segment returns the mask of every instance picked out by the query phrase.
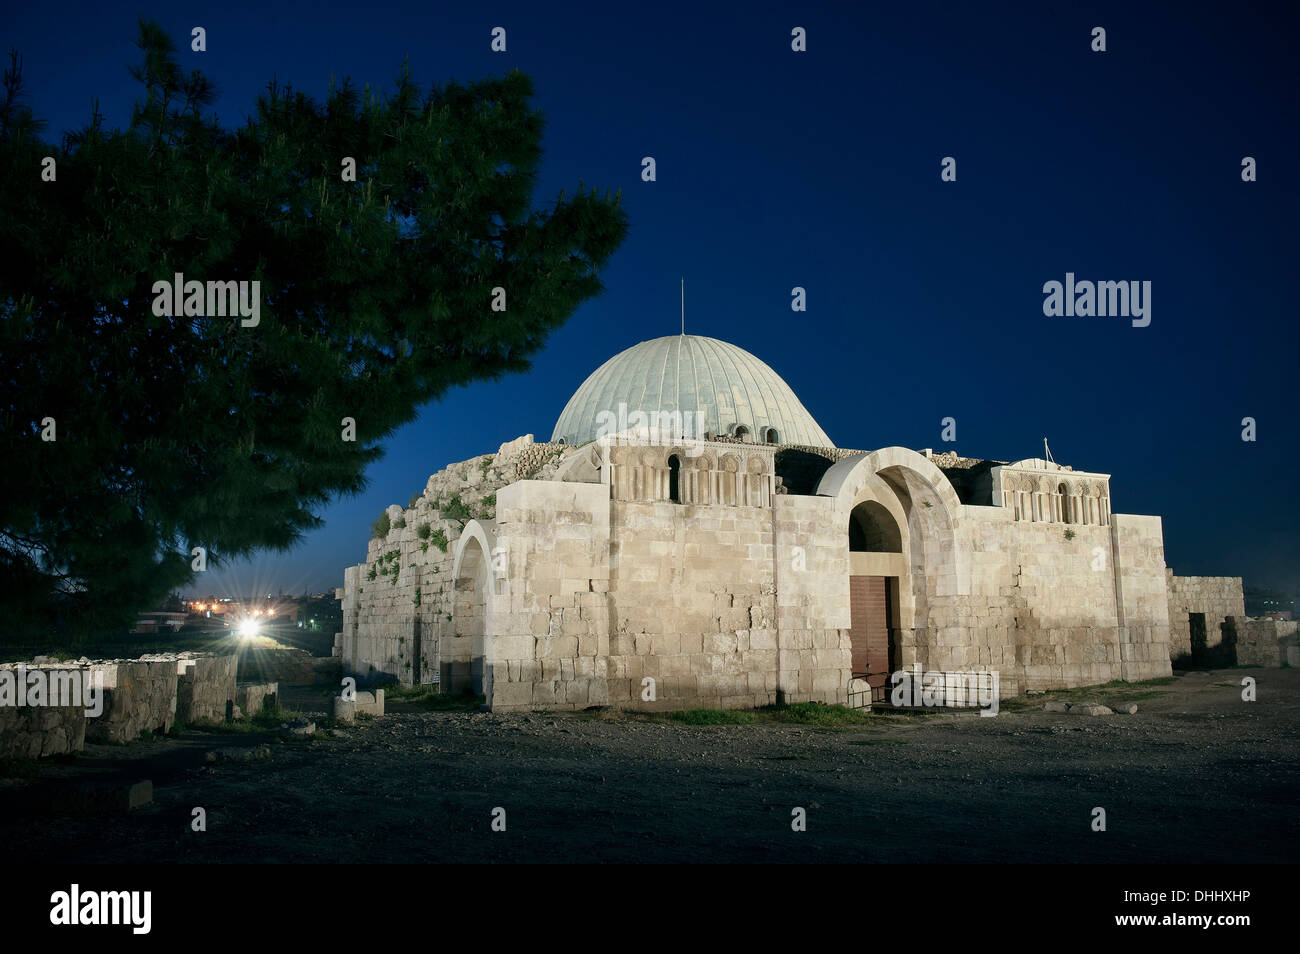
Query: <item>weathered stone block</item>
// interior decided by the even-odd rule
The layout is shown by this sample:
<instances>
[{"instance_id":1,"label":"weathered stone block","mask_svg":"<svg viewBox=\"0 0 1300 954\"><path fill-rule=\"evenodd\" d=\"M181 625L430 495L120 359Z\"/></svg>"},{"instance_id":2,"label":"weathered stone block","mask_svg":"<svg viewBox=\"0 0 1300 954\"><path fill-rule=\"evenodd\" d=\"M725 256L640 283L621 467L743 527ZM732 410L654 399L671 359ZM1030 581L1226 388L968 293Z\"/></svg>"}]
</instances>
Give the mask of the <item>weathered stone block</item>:
<instances>
[{"instance_id":1,"label":"weathered stone block","mask_svg":"<svg viewBox=\"0 0 1300 954\"><path fill-rule=\"evenodd\" d=\"M66 783L54 789L51 796L50 806L55 813L64 814L98 816L126 814L133 810L150 804L153 799L153 789L151 780L143 780L132 783L110 782L105 783L87 782Z\"/></svg>"},{"instance_id":2,"label":"weathered stone block","mask_svg":"<svg viewBox=\"0 0 1300 954\"><path fill-rule=\"evenodd\" d=\"M236 678L238 657L231 655L218 656L204 655L182 659L178 666L181 670L176 682L176 716L181 722L195 724L220 722L231 717L233 706L238 705ZM240 704L244 711L249 712L248 707Z\"/></svg>"},{"instance_id":3,"label":"weathered stone block","mask_svg":"<svg viewBox=\"0 0 1300 954\"><path fill-rule=\"evenodd\" d=\"M265 710L276 709L278 696L278 684L274 682L264 683L237 685L235 695L237 709L250 716L255 715Z\"/></svg>"},{"instance_id":4,"label":"weathered stone block","mask_svg":"<svg viewBox=\"0 0 1300 954\"><path fill-rule=\"evenodd\" d=\"M1070 705L1068 712L1074 715L1097 716L1114 714L1111 709L1103 705L1092 703L1079 703Z\"/></svg>"},{"instance_id":5,"label":"weathered stone block","mask_svg":"<svg viewBox=\"0 0 1300 954\"><path fill-rule=\"evenodd\" d=\"M176 717L177 701L177 665L175 659L162 662L131 662L116 664L115 688L104 690L103 712L99 717L88 719L85 736L87 741L95 742L122 743L136 740L144 732L166 732L170 730Z\"/></svg>"}]
</instances>

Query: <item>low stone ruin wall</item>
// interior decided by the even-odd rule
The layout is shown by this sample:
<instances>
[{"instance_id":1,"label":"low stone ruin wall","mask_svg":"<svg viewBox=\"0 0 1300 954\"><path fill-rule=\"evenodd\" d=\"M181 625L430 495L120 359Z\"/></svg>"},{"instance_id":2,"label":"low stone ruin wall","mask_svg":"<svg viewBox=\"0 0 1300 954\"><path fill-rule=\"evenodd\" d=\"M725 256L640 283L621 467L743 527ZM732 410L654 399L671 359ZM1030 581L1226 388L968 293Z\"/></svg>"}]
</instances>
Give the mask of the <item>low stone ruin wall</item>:
<instances>
[{"instance_id":1,"label":"low stone ruin wall","mask_svg":"<svg viewBox=\"0 0 1300 954\"><path fill-rule=\"evenodd\" d=\"M90 668L104 672L104 698L102 715L88 719L85 733L87 741L102 743L122 743L137 740L143 732L165 733L170 730L176 718L178 677L176 660L163 660L95 664Z\"/></svg>"},{"instance_id":2,"label":"low stone ruin wall","mask_svg":"<svg viewBox=\"0 0 1300 954\"><path fill-rule=\"evenodd\" d=\"M1277 668L1284 666L1300 667L1300 621L1287 621L1231 617L1228 621L1236 632L1236 657L1238 665Z\"/></svg>"},{"instance_id":3,"label":"low stone ruin wall","mask_svg":"<svg viewBox=\"0 0 1300 954\"><path fill-rule=\"evenodd\" d=\"M265 683L243 684L239 685L236 690L235 704L244 716L250 717L256 715L265 710L276 709L278 697L278 684L274 682Z\"/></svg>"},{"instance_id":4,"label":"low stone ruin wall","mask_svg":"<svg viewBox=\"0 0 1300 954\"><path fill-rule=\"evenodd\" d=\"M1170 633L1170 658L1185 665L1210 667L1227 663L1227 651L1220 648L1226 635L1224 625L1228 617L1245 617L1242 581L1240 577L1203 577L1175 576L1172 569L1166 568L1166 592ZM1195 625L1204 629L1193 628L1192 614L1200 617Z\"/></svg>"},{"instance_id":5,"label":"low stone ruin wall","mask_svg":"<svg viewBox=\"0 0 1300 954\"><path fill-rule=\"evenodd\" d=\"M237 695L236 676L239 657L232 655L220 656L206 656L180 660L178 664L177 703L177 718L181 723L193 724L222 722L232 717Z\"/></svg>"},{"instance_id":6,"label":"low stone ruin wall","mask_svg":"<svg viewBox=\"0 0 1300 954\"><path fill-rule=\"evenodd\" d=\"M147 655L135 660L121 660L60 662L40 656L30 663L0 665L0 758L37 758L80 751L86 743L124 743L134 741L146 732L166 733L179 720L186 722L220 722L227 718L235 703L237 657L194 653ZM64 694L56 698L53 692L38 702L31 695L31 684L38 681L50 686L61 681ZM67 701L68 685L75 682L79 689L71 704L52 704ZM20 681L24 687L23 705L13 695ZM85 688L91 684L98 687L92 694Z\"/></svg>"},{"instance_id":7,"label":"low stone ruin wall","mask_svg":"<svg viewBox=\"0 0 1300 954\"><path fill-rule=\"evenodd\" d=\"M62 706L20 707L7 705L0 707L0 758L39 758L75 752L84 748L86 725L85 709L80 706Z\"/></svg>"}]
</instances>

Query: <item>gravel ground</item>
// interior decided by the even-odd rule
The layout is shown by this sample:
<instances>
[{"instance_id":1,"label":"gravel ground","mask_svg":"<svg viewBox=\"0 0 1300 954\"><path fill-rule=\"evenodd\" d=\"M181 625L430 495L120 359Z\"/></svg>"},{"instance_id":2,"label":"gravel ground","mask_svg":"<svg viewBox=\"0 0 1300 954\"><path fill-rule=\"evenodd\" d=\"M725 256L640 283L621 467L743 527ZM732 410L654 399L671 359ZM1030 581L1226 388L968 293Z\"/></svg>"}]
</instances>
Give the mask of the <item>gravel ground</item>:
<instances>
[{"instance_id":1,"label":"gravel ground","mask_svg":"<svg viewBox=\"0 0 1300 954\"><path fill-rule=\"evenodd\" d=\"M603 714L499 714L399 711L316 741L278 742L268 736L190 732L178 739L120 747L93 746L82 756L41 765L37 777L0 778L0 831L10 852L31 851L47 862L512 862L619 861L1122 862L1294 862L1300 859L1300 670L1233 670L1184 675L1167 685L1087 695L1089 699L1137 698L1137 715L1084 716L1008 706L995 719L969 714L874 717L869 725L834 730L773 723L737 726L690 726L661 719ZM153 780L155 803L126 817L54 817L47 811L49 786L106 778ZM270 741L271 758L250 763L204 763L206 751ZM1258 702L1243 703L1239 681L1247 674L1258 679ZM189 830L194 806L207 811L207 831ZM1093 808L1105 808L1107 831L1092 831ZM806 832L790 827L794 807L806 810ZM492 831L492 811L505 808L506 831Z\"/></svg>"}]
</instances>

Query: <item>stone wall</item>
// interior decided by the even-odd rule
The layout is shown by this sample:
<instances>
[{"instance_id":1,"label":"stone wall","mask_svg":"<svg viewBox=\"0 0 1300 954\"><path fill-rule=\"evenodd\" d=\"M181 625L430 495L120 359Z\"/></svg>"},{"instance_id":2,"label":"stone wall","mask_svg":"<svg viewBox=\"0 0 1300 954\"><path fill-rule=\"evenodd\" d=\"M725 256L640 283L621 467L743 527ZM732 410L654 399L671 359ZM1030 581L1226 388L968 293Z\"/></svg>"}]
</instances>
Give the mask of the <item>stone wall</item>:
<instances>
[{"instance_id":1,"label":"stone wall","mask_svg":"<svg viewBox=\"0 0 1300 954\"><path fill-rule=\"evenodd\" d=\"M1163 565L1159 519L1114 515L1110 526L1017 521L1006 508L963 505L953 547L964 555L964 581L949 593L930 591L914 632L902 632L903 664L938 670L998 670L1001 694L1006 697L1023 691L1100 684L1119 679L1136 680L1168 674L1167 629L1164 614Z\"/></svg>"},{"instance_id":2,"label":"stone wall","mask_svg":"<svg viewBox=\"0 0 1300 954\"><path fill-rule=\"evenodd\" d=\"M180 722L192 724L223 722L231 716L236 697L236 673L240 658L233 655L197 657L179 660L178 665L176 717Z\"/></svg>"},{"instance_id":3,"label":"stone wall","mask_svg":"<svg viewBox=\"0 0 1300 954\"><path fill-rule=\"evenodd\" d=\"M879 506L902 530L902 569L867 571L899 578L895 665L948 672L998 671L1000 693L1005 697L1030 689L1063 688L1169 674L1162 537L1159 518L1093 512L1108 519L1065 524L1051 506L965 505L932 458L901 448L886 448L835 465L817 491L837 498L840 526L862 506ZM887 555L852 553L851 560Z\"/></svg>"},{"instance_id":4,"label":"stone wall","mask_svg":"<svg viewBox=\"0 0 1300 954\"><path fill-rule=\"evenodd\" d=\"M483 687L494 708L613 706L645 710L752 707L784 700L844 702L848 688L849 644L846 632L826 625L835 605L816 597L837 587L847 591L847 565L829 541L809 539L821 530L828 500L777 497L776 508L611 501L605 485L526 481L501 491L497 540L507 555L509 591L487 596L486 627L492 632ZM790 572L778 592L778 551L787 558L796 540L806 545L808 568Z\"/></svg>"},{"instance_id":5,"label":"stone wall","mask_svg":"<svg viewBox=\"0 0 1300 954\"><path fill-rule=\"evenodd\" d=\"M604 485L525 483L503 490L497 541L511 557L503 573L510 593L484 612L493 656L489 681L493 707L571 707L596 704L652 709L748 707L778 701L846 702L851 664L847 549L839 519L829 498L779 495L770 509L608 500ZM914 574L927 577L898 623L899 665L951 671L998 670L1004 697L1023 691L1152 678L1170 673L1160 519L1116 514L1108 527L1015 521L1001 508L965 507L951 541L932 540L933 551L962 550L963 569L914 557ZM913 538L930 533L925 517L914 516ZM655 700L642 698L647 676L655 680Z\"/></svg>"},{"instance_id":6,"label":"stone wall","mask_svg":"<svg viewBox=\"0 0 1300 954\"><path fill-rule=\"evenodd\" d=\"M898 582L891 603L895 666L950 672L997 670L1001 694L1163 677L1170 673L1170 597L1159 517L1111 514L1104 475L1052 470L1049 484L1070 483L1063 504L1055 504L1045 483L1040 500L1004 505L1018 490L1001 486L995 500L964 504L938 464L999 480L1003 471L988 462L888 448L868 454L837 451L811 494L774 493L782 453L769 446L713 442L677 447L632 446L603 439L567 462L556 480L541 479L575 449L559 447L552 461L525 440L436 474L412 509L390 508L394 529L370 545L368 563L347 569L339 656L351 671L480 692L494 708L579 708L596 704L649 709L746 707L781 701L847 702L852 665L849 574L894 577ZM849 552L850 524L864 503L878 505L899 527L888 552ZM463 504L471 487L496 506L473 517L445 504L449 494ZM543 460L536 479L509 481L520 453ZM425 525L442 530L434 547ZM809 483L821 462L798 478Z\"/></svg>"},{"instance_id":7,"label":"stone wall","mask_svg":"<svg viewBox=\"0 0 1300 954\"><path fill-rule=\"evenodd\" d=\"M278 682L265 682L263 683L241 683L236 687L235 704L245 717L252 717L266 710L274 710L278 705Z\"/></svg>"},{"instance_id":8,"label":"stone wall","mask_svg":"<svg viewBox=\"0 0 1300 954\"><path fill-rule=\"evenodd\" d=\"M44 656L23 665L28 672L35 670L77 679L83 690L88 680L101 685L98 712L83 692L80 705L22 707L0 704L0 756L40 757L81 750L85 743L124 743L136 740L144 732L168 732L179 717L186 722L220 721L226 718L227 701L234 699L235 655L215 656L206 653L150 654L135 660L81 660L71 663L48 662ZM1 670L16 671L18 664L0 666Z\"/></svg>"},{"instance_id":9,"label":"stone wall","mask_svg":"<svg viewBox=\"0 0 1300 954\"><path fill-rule=\"evenodd\" d=\"M100 717L88 719L86 730L86 741L102 743L122 743L136 740L144 732L164 733L170 730L176 718L178 678L178 662L174 659L107 663L91 667L104 672L104 709Z\"/></svg>"},{"instance_id":10,"label":"stone wall","mask_svg":"<svg viewBox=\"0 0 1300 954\"><path fill-rule=\"evenodd\" d=\"M1167 569L1168 615L1171 635L1170 644L1171 657L1193 665L1206 665L1218 661L1216 654L1224 639L1224 621L1231 616L1245 617L1241 577L1176 577L1171 569ZM1201 645L1199 632L1194 646L1191 616L1193 614L1204 614L1205 642Z\"/></svg>"},{"instance_id":11,"label":"stone wall","mask_svg":"<svg viewBox=\"0 0 1300 954\"><path fill-rule=\"evenodd\" d=\"M850 634L849 568L845 538L848 526L836 516L833 500L812 496L784 496L777 498L773 515L774 543L775 620L771 633L761 628L750 631L750 650L775 649L780 671L780 701L790 703L814 701L838 704L847 703L852 659ZM765 679L765 687L771 695L771 679Z\"/></svg>"},{"instance_id":12,"label":"stone wall","mask_svg":"<svg viewBox=\"0 0 1300 954\"><path fill-rule=\"evenodd\" d=\"M1157 516L1110 514L1120 647L1122 666L1118 678L1129 682L1171 676L1170 628L1168 621L1167 577L1163 572L1164 560L1162 520Z\"/></svg>"},{"instance_id":13,"label":"stone wall","mask_svg":"<svg viewBox=\"0 0 1300 954\"><path fill-rule=\"evenodd\" d=\"M370 539L366 562L345 570L343 599L344 627L337 640L337 654L348 671L363 678L389 675L407 684L439 682L451 690L469 687L473 637L457 638L453 617L453 556L458 539L470 519L492 521L497 509L496 494L501 488L527 477L549 478L576 448L565 445L535 442L530 434L502 444L497 452L454 464L430 476L421 495L408 508L389 506L390 529L384 537Z\"/></svg>"},{"instance_id":14,"label":"stone wall","mask_svg":"<svg viewBox=\"0 0 1300 954\"><path fill-rule=\"evenodd\" d=\"M522 481L498 492L499 521L493 528L506 562L501 575L479 562L476 573L462 569L462 604L482 607L483 618L474 620L473 632L451 638L462 642L458 650L471 655L487 631L494 635L477 690L486 693L495 708L578 708L611 703L610 678L615 667L610 659L611 570L610 505L608 485L598 484ZM613 702L627 700L625 672L622 693L615 687ZM463 610L457 625L465 632ZM508 591L497 576L510 580Z\"/></svg>"},{"instance_id":15,"label":"stone wall","mask_svg":"<svg viewBox=\"0 0 1300 954\"><path fill-rule=\"evenodd\" d=\"M6 705L0 707L0 758L39 758L79 751L84 747L86 723L84 706L61 706L19 707ZM71 670L80 677L80 670Z\"/></svg>"},{"instance_id":16,"label":"stone wall","mask_svg":"<svg viewBox=\"0 0 1300 954\"><path fill-rule=\"evenodd\" d=\"M751 707L775 701L777 668L773 516L771 507L679 506L669 503L616 502L610 508L611 549L617 560L611 571L610 594L611 619L610 656L613 701L635 708L662 709ZM641 699L644 678L655 679L655 701Z\"/></svg>"},{"instance_id":17,"label":"stone wall","mask_svg":"<svg viewBox=\"0 0 1300 954\"><path fill-rule=\"evenodd\" d=\"M1235 635L1236 660L1239 665L1272 668L1279 668L1283 666L1300 667L1300 622L1263 619L1253 619L1237 616L1228 617L1226 629Z\"/></svg>"}]
</instances>

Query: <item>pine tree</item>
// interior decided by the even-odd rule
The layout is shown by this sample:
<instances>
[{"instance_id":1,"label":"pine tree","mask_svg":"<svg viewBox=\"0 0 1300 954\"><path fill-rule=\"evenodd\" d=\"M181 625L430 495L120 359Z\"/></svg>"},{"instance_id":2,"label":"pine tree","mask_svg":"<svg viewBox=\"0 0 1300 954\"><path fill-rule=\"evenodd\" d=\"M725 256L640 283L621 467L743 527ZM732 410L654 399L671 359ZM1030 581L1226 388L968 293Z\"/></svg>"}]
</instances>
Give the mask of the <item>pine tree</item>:
<instances>
[{"instance_id":1,"label":"pine tree","mask_svg":"<svg viewBox=\"0 0 1300 954\"><path fill-rule=\"evenodd\" d=\"M9 634L58 631L70 637L119 625L191 579L192 547L205 547L209 566L265 548L286 549L321 522L318 512L328 501L363 489L365 467L380 456L382 440L450 387L523 370L554 328L602 289L598 274L628 229L618 198L582 190L541 211L531 207L544 121L529 104L532 84L525 74L419 90L404 67L390 95L333 82L324 104L272 81L245 125L226 130L210 110L217 94L208 78L178 68L173 43L155 22L141 21L136 76L145 89L126 129L106 129L99 113L55 146L41 140L42 124L22 102L21 61L14 55L0 106L0 449L5 465L5 491L0 496L0 629ZM260 281L260 324L246 328L238 316L154 314L155 284L177 273L192 281ZM495 288L506 289L506 311L489 309ZM40 178L46 156L55 158L55 182ZM355 420L356 441L342 440L343 418ZM342 176L346 156L355 160L355 182ZM53 419L55 441L42 439L45 420Z\"/></svg>"}]
</instances>

